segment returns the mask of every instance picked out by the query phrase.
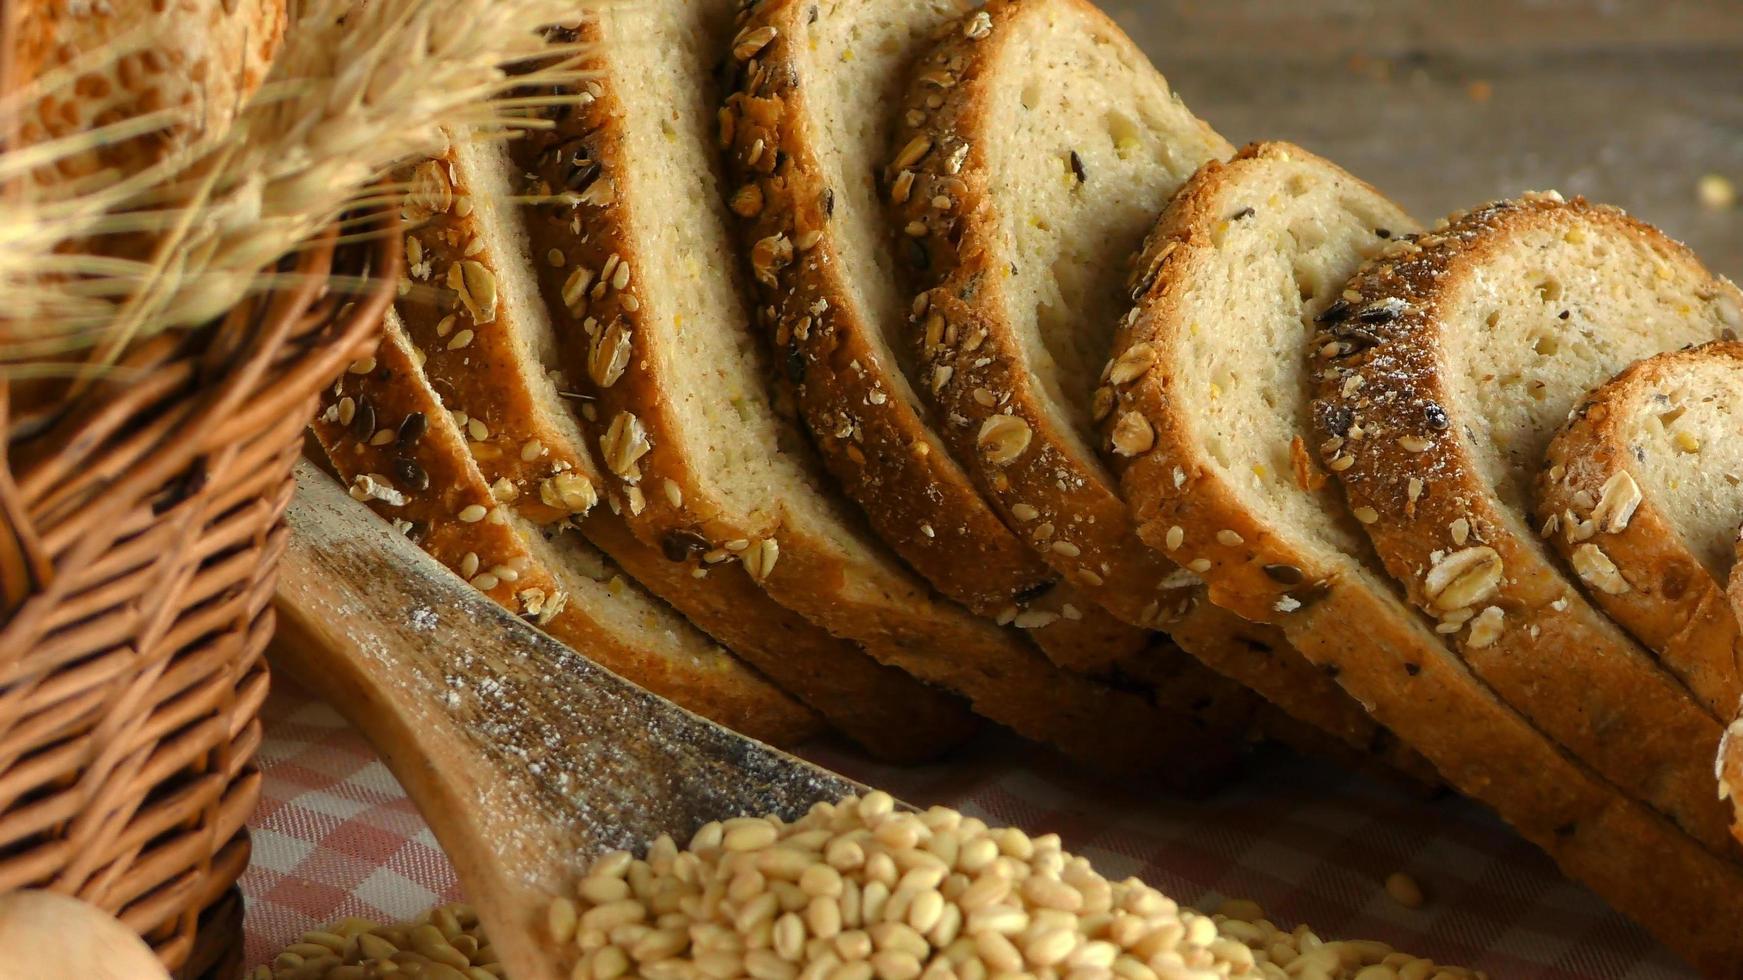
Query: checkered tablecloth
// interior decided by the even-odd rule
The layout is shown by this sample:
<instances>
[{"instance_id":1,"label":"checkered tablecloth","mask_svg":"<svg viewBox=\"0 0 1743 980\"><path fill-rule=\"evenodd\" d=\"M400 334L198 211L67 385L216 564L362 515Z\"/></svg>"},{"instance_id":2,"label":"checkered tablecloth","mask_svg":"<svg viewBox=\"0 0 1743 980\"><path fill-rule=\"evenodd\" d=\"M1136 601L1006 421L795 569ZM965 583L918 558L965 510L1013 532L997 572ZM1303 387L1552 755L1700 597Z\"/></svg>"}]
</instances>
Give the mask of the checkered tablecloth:
<instances>
[{"instance_id":1,"label":"checkered tablecloth","mask_svg":"<svg viewBox=\"0 0 1743 980\"><path fill-rule=\"evenodd\" d=\"M921 805L945 803L991 822L1060 833L1070 850L1086 856L1112 878L1134 873L1183 901L1211 910L1226 897L1255 899L1282 925L1309 922L1324 937L1379 939L1437 961L1475 967L1496 978L1657 978L1689 976L1675 960L1582 888L1564 881L1546 859L1483 811L1457 799L1428 800L1333 768L1281 758L1258 763L1240 783L1208 799L1188 801L1141 796L1074 778L1070 771L1016 742L992 738L947 764L906 770L877 766L831 745L805 752L822 764ZM409 918L434 903L463 898L452 868L398 785L364 740L329 708L280 680L265 709L264 795L253 825L254 863L245 876L249 964L262 962L303 931L348 914L381 919ZM1419 881L1428 899L1421 909L1409 910L1387 897L1382 882L1399 870Z\"/></svg>"}]
</instances>

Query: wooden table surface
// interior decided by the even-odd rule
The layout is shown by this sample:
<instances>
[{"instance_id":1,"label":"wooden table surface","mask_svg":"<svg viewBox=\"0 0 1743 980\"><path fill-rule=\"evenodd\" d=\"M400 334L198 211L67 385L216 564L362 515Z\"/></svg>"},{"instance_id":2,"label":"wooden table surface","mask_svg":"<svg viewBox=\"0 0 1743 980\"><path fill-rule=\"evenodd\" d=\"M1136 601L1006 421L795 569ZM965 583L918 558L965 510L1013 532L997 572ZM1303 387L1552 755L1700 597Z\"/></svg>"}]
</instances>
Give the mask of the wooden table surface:
<instances>
[{"instance_id":1,"label":"wooden table surface","mask_svg":"<svg viewBox=\"0 0 1743 980\"><path fill-rule=\"evenodd\" d=\"M1380 187L1424 221L1497 197L1549 187L1621 206L1693 246L1714 270L1743 280L1743 205L1719 212L1700 206L1695 185L1704 174L1721 174L1743 194L1743 0L1104 0L1104 5L1148 52L1193 109L1235 143L1268 138L1286 138L1328 157Z\"/></svg>"}]
</instances>

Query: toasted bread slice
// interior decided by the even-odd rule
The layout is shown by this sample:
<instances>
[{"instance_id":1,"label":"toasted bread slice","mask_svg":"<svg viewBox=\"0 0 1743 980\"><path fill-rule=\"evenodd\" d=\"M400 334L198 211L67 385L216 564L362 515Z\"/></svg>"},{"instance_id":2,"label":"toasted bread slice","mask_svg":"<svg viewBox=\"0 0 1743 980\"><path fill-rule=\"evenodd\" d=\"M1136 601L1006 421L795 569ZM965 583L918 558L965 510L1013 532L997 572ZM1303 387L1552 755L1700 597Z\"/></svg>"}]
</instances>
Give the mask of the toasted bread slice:
<instances>
[{"instance_id":1,"label":"toasted bread slice","mask_svg":"<svg viewBox=\"0 0 1743 980\"><path fill-rule=\"evenodd\" d=\"M1536 510L1541 526L1553 529L1548 537L1596 603L1659 658L1722 721L1736 716L1743 693L1743 638L1724 591L1734 559L1737 522L1743 518L1743 344L1723 341L1641 360L1584 398L1552 442L1537 487Z\"/></svg>"},{"instance_id":2,"label":"toasted bread slice","mask_svg":"<svg viewBox=\"0 0 1743 980\"><path fill-rule=\"evenodd\" d=\"M1422 613L1409 605L1379 563L1342 499L1301 445L1311 434L1309 364L1300 353L1315 329L1311 318L1338 298L1348 277L1393 236L1414 230L1412 219L1376 191L1324 160L1286 143L1248 146L1227 164L1207 163L1173 200L1150 237L1139 266L1149 281L1115 344L1117 402L1109 429L1150 432L1150 447L1128 458L1121 480L1148 542L1203 565L1213 596L1238 610L1280 624L1296 648L1328 671L1400 736L1422 751L1452 785L1490 806L1578 877L1662 935L1673 925L1655 906L1678 887L1679 870L1634 882L1613 874L1613 853L1630 846L1680 850L1688 863L1720 865L1664 820L1624 797L1554 745L1468 671ZM1565 795L1544 793L1544 782L1569 790Z\"/></svg>"},{"instance_id":3,"label":"toasted bread slice","mask_svg":"<svg viewBox=\"0 0 1743 980\"><path fill-rule=\"evenodd\" d=\"M529 228L570 378L584 392L612 503L642 540L684 551L697 570L737 562L776 600L887 663L968 697L978 711L1033 738L1054 743L1089 765L1180 774L1226 761L1239 739L1203 731L1197 719L1151 711L1141 698L1059 672L1020 638L936 597L869 534L861 519L835 494L802 435L771 402L769 366L752 331L722 191L718 147L738 119L718 111L722 91L711 69L733 45L735 4L729 0L606 6L598 12L588 103L513 149L536 189L570 189L566 210L548 209ZM758 262L765 269L780 256L764 252Z\"/></svg>"},{"instance_id":4,"label":"toasted bread slice","mask_svg":"<svg viewBox=\"0 0 1743 980\"><path fill-rule=\"evenodd\" d=\"M744 38L768 37L739 81L753 88L727 97L743 118L726 159L734 186L729 202L748 248L773 237L818 236L800 260L777 267L769 281L758 283L760 299L773 309L773 344L794 365L794 399L832 475L865 511L878 535L939 591L982 615L1026 629L1056 664L1095 669L1141 651L1148 643L1147 632L1115 624L1006 528L935 433L903 367L912 367L911 346L904 342L909 293L892 258L899 237L880 198L879 179L912 63L930 47L932 35L968 11L968 0L764 0L746 9L738 28ZM781 172L768 176L746 162L758 140L786 155Z\"/></svg>"},{"instance_id":5,"label":"toasted bread slice","mask_svg":"<svg viewBox=\"0 0 1743 980\"><path fill-rule=\"evenodd\" d=\"M425 381L417 354L391 310L376 356L354 365L325 396L327 406L312 428L339 475L350 483L351 493L400 527L432 556L510 610L525 617L592 660L635 683L728 727L776 744L793 744L821 730L819 718L615 571L610 562L570 531L547 538L541 529L499 504L472 459L457 421Z\"/></svg>"},{"instance_id":6,"label":"toasted bread slice","mask_svg":"<svg viewBox=\"0 0 1743 980\"><path fill-rule=\"evenodd\" d=\"M1716 852L1735 853L1710 773L1722 726L1676 679L1584 599L1529 523L1531 484L1556 427L1585 393L1637 358L1721 335L1736 297L1735 288L1705 270L1686 249L1617 211L1549 195L1532 195L1459 215L1432 233L1402 240L1363 268L1340 300L1318 315L1324 329L1314 338L1316 427L1323 456L1390 573L1495 693L1606 779L1665 814Z\"/></svg>"},{"instance_id":7,"label":"toasted bread slice","mask_svg":"<svg viewBox=\"0 0 1743 980\"><path fill-rule=\"evenodd\" d=\"M1164 80L1113 23L1083 0L995 0L950 29L919 66L895 142L889 189L906 240L897 250L922 293L912 307L909 346L920 357L919 389L935 403L942 437L1008 526L1076 587L1133 625L1211 638L1181 645L1214 669L1252 688L1294 716L1361 747L1383 738L1364 710L1292 650L1274 628L1246 624L1206 602L1199 579L1142 544L1113 477L1096 455L1089 405L1124 299L1123 270L1165 202L1202 161L1227 156L1231 148L1172 96ZM1183 629L1181 619L1211 617L1216 627ZM1250 642L1273 652L1250 657Z\"/></svg>"},{"instance_id":8,"label":"toasted bread slice","mask_svg":"<svg viewBox=\"0 0 1743 980\"><path fill-rule=\"evenodd\" d=\"M467 434L469 450L498 501L539 527L571 522L647 587L865 748L886 759L912 761L938 756L973 732L974 718L960 700L875 661L775 603L735 565L697 574L680 562L688 554L680 549L675 560L629 533L607 508L593 508L601 479L559 375L555 375L557 339L534 277L506 150L499 142L468 141L460 135L441 158L415 166L423 219L406 236L413 281L440 284L446 291L412 291L397 304L409 339L425 356L423 372Z\"/></svg>"}]
</instances>

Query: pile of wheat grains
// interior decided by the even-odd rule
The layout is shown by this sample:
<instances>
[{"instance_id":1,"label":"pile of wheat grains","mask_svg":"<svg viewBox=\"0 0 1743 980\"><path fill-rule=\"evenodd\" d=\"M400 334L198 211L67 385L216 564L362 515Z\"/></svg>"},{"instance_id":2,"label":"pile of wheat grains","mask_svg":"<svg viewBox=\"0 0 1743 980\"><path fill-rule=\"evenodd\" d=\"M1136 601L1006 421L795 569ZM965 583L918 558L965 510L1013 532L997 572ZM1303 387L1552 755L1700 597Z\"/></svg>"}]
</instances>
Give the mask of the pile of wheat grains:
<instances>
[{"instance_id":1,"label":"pile of wheat grains","mask_svg":"<svg viewBox=\"0 0 1743 980\"><path fill-rule=\"evenodd\" d=\"M1305 926L1281 931L1251 902L1229 902L1214 916L1191 911L1136 878L1111 883L1081 858L1063 852L1057 835L1032 836L939 807L920 813L898 810L888 793L874 792L833 804L821 803L793 824L771 817L742 817L704 825L683 850L662 835L641 859L620 851L599 857L572 897L558 897L549 908L548 929L568 955L573 980L645 977L655 980L917 980L974 980L1025 977L1083 980L1247 977L1374 980L1461 980L1482 975L1411 956L1374 941L1323 941ZM327 972L312 972L310 959L261 976L262 980L307 980L396 975L475 980L499 976L487 943L460 918L461 950L436 962L453 974L421 965L444 928L430 922L404 935L416 948L383 954L420 973L337 972L372 967L364 950L336 949ZM291 948L311 953L332 943L319 940Z\"/></svg>"}]
</instances>

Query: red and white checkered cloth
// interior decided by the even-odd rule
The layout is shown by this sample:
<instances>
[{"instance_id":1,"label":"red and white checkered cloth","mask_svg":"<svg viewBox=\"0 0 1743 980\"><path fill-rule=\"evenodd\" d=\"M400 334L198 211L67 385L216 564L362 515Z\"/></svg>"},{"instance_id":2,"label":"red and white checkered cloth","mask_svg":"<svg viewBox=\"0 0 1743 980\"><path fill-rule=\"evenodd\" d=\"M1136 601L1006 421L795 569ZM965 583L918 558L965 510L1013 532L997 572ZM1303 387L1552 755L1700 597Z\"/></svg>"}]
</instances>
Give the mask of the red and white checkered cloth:
<instances>
[{"instance_id":1,"label":"red and white checkered cloth","mask_svg":"<svg viewBox=\"0 0 1743 980\"><path fill-rule=\"evenodd\" d=\"M1379 939L1420 956L1480 969L1497 978L1664 978L1690 975L1675 959L1582 888L1561 878L1547 859L1477 807L1455 798L1429 801L1326 766L1286 760L1258 767L1238 785L1202 801L1141 797L1084 781L1020 744L993 740L949 764L905 770L878 766L831 746L807 752L815 761L919 805L946 804L996 824L1061 834L1069 850L1084 855L1111 878L1135 874L1184 902L1213 910L1224 897L1250 898L1284 927L1306 921L1325 937ZM280 679L265 708L264 794L253 825L254 859L245 877L249 964L263 962L305 930L351 914L383 920L410 918L433 904L463 897L452 868L399 786L364 740L333 711ZM1382 882L1396 870L1412 875L1429 897L1422 909L1408 910L1387 897Z\"/></svg>"}]
</instances>

